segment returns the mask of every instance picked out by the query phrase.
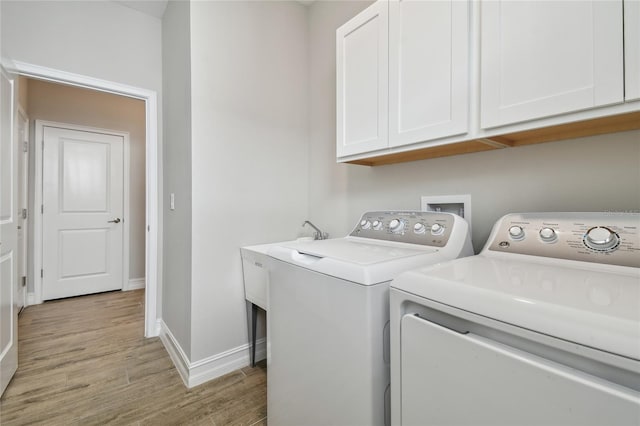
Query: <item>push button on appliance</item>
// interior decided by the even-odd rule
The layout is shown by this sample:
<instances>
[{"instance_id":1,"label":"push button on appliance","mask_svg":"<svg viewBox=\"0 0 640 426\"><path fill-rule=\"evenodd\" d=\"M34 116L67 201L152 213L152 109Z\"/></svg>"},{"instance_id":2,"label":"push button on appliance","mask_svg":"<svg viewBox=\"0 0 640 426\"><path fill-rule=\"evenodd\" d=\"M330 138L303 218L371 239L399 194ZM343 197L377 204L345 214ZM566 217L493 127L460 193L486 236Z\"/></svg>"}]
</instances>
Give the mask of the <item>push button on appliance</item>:
<instances>
[{"instance_id":1,"label":"push button on appliance","mask_svg":"<svg viewBox=\"0 0 640 426\"><path fill-rule=\"evenodd\" d=\"M549 243L555 242L557 239L557 235L554 229L548 227L544 227L546 228L542 228L539 232L539 235L542 241Z\"/></svg>"},{"instance_id":2,"label":"push button on appliance","mask_svg":"<svg viewBox=\"0 0 640 426\"><path fill-rule=\"evenodd\" d=\"M522 227L515 225L517 226L511 226L508 231L510 238L517 241L522 240L524 239L525 235L524 229Z\"/></svg>"}]
</instances>

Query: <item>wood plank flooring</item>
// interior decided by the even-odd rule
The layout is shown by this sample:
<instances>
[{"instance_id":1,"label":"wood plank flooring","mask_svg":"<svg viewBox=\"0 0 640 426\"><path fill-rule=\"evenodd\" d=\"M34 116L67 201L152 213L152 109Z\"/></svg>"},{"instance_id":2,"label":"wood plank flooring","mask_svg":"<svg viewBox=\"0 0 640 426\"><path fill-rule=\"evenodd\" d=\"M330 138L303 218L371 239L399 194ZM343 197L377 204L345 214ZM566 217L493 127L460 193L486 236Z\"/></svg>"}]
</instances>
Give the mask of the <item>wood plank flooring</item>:
<instances>
[{"instance_id":1,"label":"wood plank flooring","mask_svg":"<svg viewBox=\"0 0 640 426\"><path fill-rule=\"evenodd\" d=\"M25 425L208 425L266 425L266 367L264 363L255 368L247 367L189 390L183 384L159 338L144 339L144 290L113 292L48 302L28 307L21 313L19 321L19 369L0 401L0 422L2 426Z\"/></svg>"}]
</instances>

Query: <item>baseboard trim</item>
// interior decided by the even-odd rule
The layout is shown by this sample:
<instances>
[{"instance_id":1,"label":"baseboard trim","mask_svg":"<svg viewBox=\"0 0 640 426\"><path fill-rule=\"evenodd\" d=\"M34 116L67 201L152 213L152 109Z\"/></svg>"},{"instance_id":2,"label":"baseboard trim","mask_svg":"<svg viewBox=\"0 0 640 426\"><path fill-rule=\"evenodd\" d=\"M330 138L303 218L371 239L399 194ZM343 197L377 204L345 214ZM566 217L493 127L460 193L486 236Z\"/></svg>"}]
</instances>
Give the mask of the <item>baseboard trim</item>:
<instances>
[{"instance_id":1,"label":"baseboard trim","mask_svg":"<svg viewBox=\"0 0 640 426\"><path fill-rule=\"evenodd\" d=\"M162 319L160 321L160 331L159 336L172 361L185 385L185 386L189 387L188 383L189 371L189 361L186 355L180 345Z\"/></svg>"},{"instance_id":2,"label":"baseboard trim","mask_svg":"<svg viewBox=\"0 0 640 426\"><path fill-rule=\"evenodd\" d=\"M198 361L191 363L190 368L189 387L193 387L249 365L250 363L250 346L248 343L232 349ZM266 342L264 338L256 341L256 360L263 359L266 355Z\"/></svg>"},{"instance_id":3,"label":"baseboard trim","mask_svg":"<svg viewBox=\"0 0 640 426\"><path fill-rule=\"evenodd\" d=\"M250 346L248 343L229 350L195 362L190 362L185 353L165 323L161 320L161 326L160 337L185 385L189 388L194 387L249 365L250 361ZM266 358L266 339L262 338L256 342L256 360L260 360Z\"/></svg>"},{"instance_id":4,"label":"baseboard trim","mask_svg":"<svg viewBox=\"0 0 640 426\"><path fill-rule=\"evenodd\" d=\"M146 288L146 282L145 277L141 277L143 278L135 278L131 279L130 277L129 281L124 285L123 291L142 289Z\"/></svg>"},{"instance_id":5,"label":"baseboard trim","mask_svg":"<svg viewBox=\"0 0 640 426\"><path fill-rule=\"evenodd\" d=\"M31 292L28 292L27 295L26 305L29 306L38 304L40 304L36 302L36 298L35 293ZM41 301L40 303L42 303Z\"/></svg>"}]
</instances>

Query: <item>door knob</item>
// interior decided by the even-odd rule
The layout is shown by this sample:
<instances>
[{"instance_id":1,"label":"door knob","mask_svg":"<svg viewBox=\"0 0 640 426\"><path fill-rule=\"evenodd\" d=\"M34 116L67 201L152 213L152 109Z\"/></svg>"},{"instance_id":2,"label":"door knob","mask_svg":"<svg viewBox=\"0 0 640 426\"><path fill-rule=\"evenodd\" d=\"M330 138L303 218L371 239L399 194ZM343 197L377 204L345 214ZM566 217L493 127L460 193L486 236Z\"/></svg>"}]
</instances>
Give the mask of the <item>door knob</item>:
<instances>
[{"instance_id":1,"label":"door knob","mask_svg":"<svg viewBox=\"0 0 640 426\"><path fill-rule=\"evenodd\" d=\"M107 222L110 223L116 223L116 224L121 222L121 219L119 218L114 219L116 220L111 220Z\"/></svg>"}]
</instances>

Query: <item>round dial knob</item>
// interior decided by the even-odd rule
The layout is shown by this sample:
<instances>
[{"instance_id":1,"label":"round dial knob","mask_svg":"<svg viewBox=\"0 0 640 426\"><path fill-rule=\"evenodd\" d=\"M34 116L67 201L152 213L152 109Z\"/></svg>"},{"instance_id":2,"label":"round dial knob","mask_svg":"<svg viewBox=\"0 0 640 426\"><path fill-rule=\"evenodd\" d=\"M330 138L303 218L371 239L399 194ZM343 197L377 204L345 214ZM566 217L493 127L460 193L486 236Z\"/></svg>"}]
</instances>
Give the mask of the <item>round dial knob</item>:
<instances>
[{"instance_id":1,"label":"round dial knob","mask_svg":"<svg viewBox=\"0 0 640 426\"><path fill-rule=\"evenodd\" d=\"M443 233L445 229L443 225L436 223L431 226L431 234L434 235L439 235Z\"/></svg>"},{"instance_id":2,"label":"round dial knob","mask_svg":"<svg viewBox=\"0 0 640 426\"><path fill-rule=\"evenodd\" d=\"M371 222L365 219L363 219L360 223L361 228L367 230L365 229L369 229L371 226Z\"/></svg>"},{"instance_id":3,"label":"round dial knob","mask_svg":"<svg viewBox=\"0 0 640 426\"><path fill-rule=\"evenodd\" d=\"M508 231L510 237L515 240L521 240L523 239L525 235L524 230L522 227L518 226L511 226Z\"/></svg>"},{"instance_id":4,"label":"round dial knob","mask_svg":"<svg viewBox=\"0 0 640 426\"><path fill-rule=\"evenodd\" d=\"M422 223L416 223L414 226L414 233L418 234L422 234L425 233L426 229L425 225Z\"/></svg>"},{"instance_id":5,"label":"round dial knob","mask_svg":"<svg viewBox=\"0 0 640 426\"><path fill-rule=\"evenodd\" d=\"M608 228L604 227L593 227L586 232L583 239L585 245L593 250L604 251L613 251L619 244L619 237L615 232Z\"/></svg>"},{"instance_id":6,"label":"round dial knob","mask_svg":"<svg viewBox=\"0 0 640 426\"><path fill-rule=\"evenodd\" d=\"M547 242L553 242L557 240L557 235L554 229L548 227L544 227L546 228L542 228L539 232L539 235L542 241Z\"/></svg>"},{"instance_id":7,"label":"round dial knob","mask_svg":"<svg viewBox=\"0 0 640 426\"><path fill-rule=\"evenodd\" d=\"M392 232L397 233L401 232L404 228L404 224L401 220L397 219L392 219L389 224L389 228Z\"/></svg>"},{"instance_id":8,"label":"round dial knob","mask_svg":"<svg viewBox=\"0 0 640 426\"><path fill-rule=\"evenodd\" d=\"M376 219L373 223L373 229L375 230L381 230L383 225L381 221L377 220Z\"/></svg>"}]
</instances>

